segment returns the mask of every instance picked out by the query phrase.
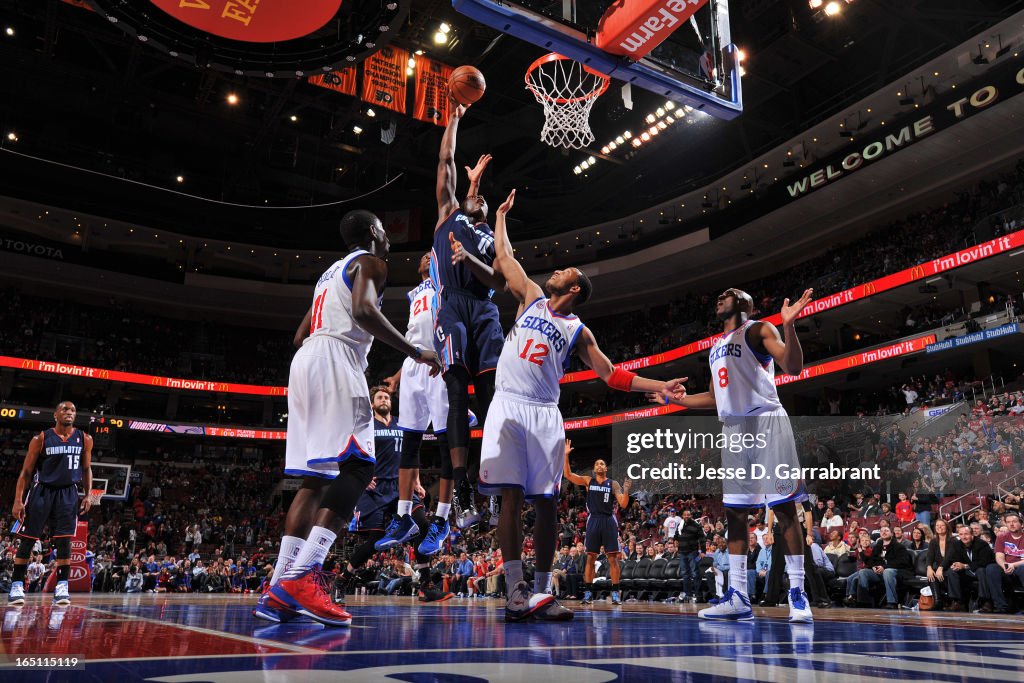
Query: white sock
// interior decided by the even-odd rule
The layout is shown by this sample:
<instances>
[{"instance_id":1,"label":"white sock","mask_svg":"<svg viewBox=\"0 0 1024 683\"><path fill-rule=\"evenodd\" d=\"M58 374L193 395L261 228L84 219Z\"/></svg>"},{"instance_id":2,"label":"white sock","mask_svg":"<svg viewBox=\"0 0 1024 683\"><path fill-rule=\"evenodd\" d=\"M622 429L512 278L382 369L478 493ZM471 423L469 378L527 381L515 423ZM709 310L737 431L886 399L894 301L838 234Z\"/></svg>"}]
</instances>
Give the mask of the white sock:
<instances>
[{"instance_id":1,"label":"white sock","mask_svg":"<svg viewBox=\"0 0 1024 683\"><path fill-rule=\"evenodd\" d=\"M436 516L443 520L447 520L449 516L451 508L451 503L440 503L440 501L437 505Z\"/></svg>"},{"instance_id":2,"label":"white sock","mask_svg":"<svg viewBox=\"0 0 1024 683\"><path fill-rule=\"evenodd\" d=\"M790 588L798 588L803 592L805 584L804 554L799 555L785 555L785 562L786 570L790 583Z\"/></svg>"},{"instance_id":3,"label":"white sock","mask_svg":"<svg viewBox=\"0 0 1024 683\"><path fill-rule=\"evenodd\" d=\"M277 555L277 563L274 567L274 575L270 577L270 585L275 586L292 566L298 556L304 542L299 536L281 536L281 551Z\"/></svg>"},{"instance_id":4,"label":"white sock","mask_svg":"<svg viewBox=\"0 0 1024 683\"><path fill-rule=\"evenodd\" d=\"M534 579L534 593L542 593L551 594L551 582L552 572L544 572L536 571Z\"/></svg>"},{"instance_id":5,"label":"white sock","mask_svg":"<svg viewBox=\"0 0 1024 683\"><path fill-rule=\"evenodd\" d=\"M335 540L337 535L324 527L314 526L309 535L302 545L300 551L293 563L290 573L295 573L315 565L321 565L326 557Z\"/></svg>"},{"instance_id":6,"label":"white sock","mask_svg":"<svg viewBox=\"0 0 1024 683\"><path fill-rule=\"evenodd\" d=\"M737 555L733 554L729 554L729 574L728 579L730 588L744 595L748 595L747 570L747 555L743 554Z\"/></svg>"},{"instance_id":7,"label":"white sock","mask_svg":"<svg viewBox=\"0 0 1024 683\"><path fill-rule=\"evenodd\" d=\"M522 560L516 561L508 561L504 562L503 567L504 574L506 578L507 589L509 593L523 580L523 575Z\"/></svg>"},{"instance_id":8,"label":"white sock","mask_svg":"<svg viewBox=\"0 0 1024 683\"><path fill-rule=\"evenodd\" d=\"M411 514L412 506L412 500L399 500L397 510L397 515L400 517Z\"/></svg>"}]
</instances>

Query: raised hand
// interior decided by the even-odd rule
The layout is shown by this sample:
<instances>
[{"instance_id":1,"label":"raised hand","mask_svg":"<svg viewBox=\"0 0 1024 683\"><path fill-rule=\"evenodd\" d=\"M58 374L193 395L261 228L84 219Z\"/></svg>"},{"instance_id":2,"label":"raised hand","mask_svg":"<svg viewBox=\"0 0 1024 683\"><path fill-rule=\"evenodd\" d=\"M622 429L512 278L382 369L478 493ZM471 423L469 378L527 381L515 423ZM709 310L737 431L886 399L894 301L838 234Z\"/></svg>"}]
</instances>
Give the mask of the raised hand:
<instances>
[{"instance_id":1,"label":"raised hand","mask_svg":"<svg viewBox=\"0 0 1024 683\"><path fill-rule=\"evenodd\" d=\"M516 193L516 189L513 189L505 201L500 205L498 209L498 213L503 215L508 213L509 210L513 207Z\"/></svg>"},{"instance_id":2,"label":"raised hand","mask_svg":"<svg viewBox=\"0 0 1024 683\"><path fill-rule=\"evenodd\" d=\"M807 288L798 301L791 305L789 298L785 298L780 314L783 325L793 322L812 299L813 292L813 288Z\"/></svg>"},{"instance_id":3,"label":"raised hand","mask_svg":"<svg viewBox=\"0 0 1024 683\"><path fill-rule=\"evenodd\" d=\"M475 167L464 166L471 183L478 183L487 166L492 159L491 154L485 154L480 156Z\"/></svg>"},{"instance_id":4,"label":"raised hand","mask_svg":"<svg viewBox=\"0 0 1024 683\"><path fill-rule=\"evenodd\" d=\"M564 453L567 460L570 454L574 450L570 439L566 439L565 442Z\"/></svg>"},{"instance_id":5,"label":"raised hand","mask_svg":"<svg viewBox=\"0 0 1024 683\"><path fill-rule=\"evenodd\" d=\"M466 260L467 255L462 245L462 243L455 238L453 233L449 233L449 238L452 255L451 259L453 267Z\"/></svg>"},{"instance_id":6,"label":"raised hand","mask_svg":"<svg viewBox=\"0 0 1024 683\"><path fill-rule=\"evenodd\" d=\"M469 106L470 105L463 105L457 102L449 92L448 98L449 102L449 119L459 119L464 116Z\"/></svg>"}]
</instances>

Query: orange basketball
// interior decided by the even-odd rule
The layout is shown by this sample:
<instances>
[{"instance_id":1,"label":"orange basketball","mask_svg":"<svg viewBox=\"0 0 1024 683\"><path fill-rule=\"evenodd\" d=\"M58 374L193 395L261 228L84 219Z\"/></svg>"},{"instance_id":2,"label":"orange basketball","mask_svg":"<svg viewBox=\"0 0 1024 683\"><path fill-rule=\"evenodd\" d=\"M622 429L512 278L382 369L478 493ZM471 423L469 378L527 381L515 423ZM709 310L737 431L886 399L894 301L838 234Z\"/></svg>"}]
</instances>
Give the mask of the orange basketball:
<instances>
[{"instance_id":1,"label":"orange basketball","mask_svg":"<svg viewBox=\"0 0 1024 683\"><path fill-rule=\"evenodd\" d=\"M455 68L449 81L449 89L456 101L463 105L468 105L476 102L484 95L486 84L483 74L479 69L468 65Z\"/></svg>"}]
</instances>

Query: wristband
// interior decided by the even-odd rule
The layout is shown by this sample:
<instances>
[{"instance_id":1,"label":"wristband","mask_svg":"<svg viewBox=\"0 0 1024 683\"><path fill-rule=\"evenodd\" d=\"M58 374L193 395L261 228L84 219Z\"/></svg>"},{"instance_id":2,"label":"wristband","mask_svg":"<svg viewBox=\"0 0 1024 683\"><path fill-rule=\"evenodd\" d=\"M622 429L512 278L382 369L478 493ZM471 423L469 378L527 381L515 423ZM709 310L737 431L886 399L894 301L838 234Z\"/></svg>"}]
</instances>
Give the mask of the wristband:
<instances>
[{"instance_id":1,"label":"wristband","mask_svg":"<svg viewBox=\"0 0 1024 683\"><path fill-rule=\"evenodd\" d=\"M414 346L414 353L409 356L411 358L415 360L420 360L422 356L423 349L418 346Z\"/></svg>"},{"instance_id":2,"label":"wristband","mask_svg":"<svg viewBox=\"0 0 1024 683\"><path fill-rule=\"evenodd\" d=\"M610 388L626 392L631 391L632 380L636 377L635 373L619 368L615 368L613 372L608 379L607 384Z\"/></svg>"}]
</instances>

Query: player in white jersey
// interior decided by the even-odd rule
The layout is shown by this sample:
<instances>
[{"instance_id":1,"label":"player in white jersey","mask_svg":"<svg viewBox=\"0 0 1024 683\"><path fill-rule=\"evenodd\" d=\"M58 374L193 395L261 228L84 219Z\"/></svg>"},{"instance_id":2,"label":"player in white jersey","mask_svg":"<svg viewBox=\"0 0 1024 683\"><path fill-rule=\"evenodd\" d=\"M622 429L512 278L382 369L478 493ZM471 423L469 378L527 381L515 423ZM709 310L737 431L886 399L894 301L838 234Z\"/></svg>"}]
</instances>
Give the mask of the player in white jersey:
<instances>
[{"instance_id":1,"label":"player in white jersey","mask_svg":"<svg viewBox=\"0 0 1024 683\"><path fill-rule=\"evenodd\" d=\"M502 498L498 534L508 592L505 621L519 621L532 617L544 620L571 620L574 613L558 604L550 593L551 572L558 532L556 505L563 471L564 449L564 426L558 406L561 379L573 352L611 388L623 391L653 391L671 394L681 386L681 380L666 382L646 379L614 366L598 346L593 334L572 311L575 306L586 302L592 291L589 279L577 267L557 271L546 281L544 290L529 278L515 257L506 231L506 215L516 198L514 189L498 210L495 228L495 271L503 274L509 290L519 303L517 318L506 338L496 368L495 395L485 420L478 489L485 495L500 494ZM536 568L533 592L523 579L521 514L524 498L533 501L536 513L534 532ZM452 238L453 261L464 259L463 246Z\"/></svg>"},{"instance_id":2,"label":"player in white jersey","mask_svg":"<svg viewBox=\"0 0 1024 683\"><path fill-rule=\"evenodd\" d=\"M289 374L289 411L285 473L304 477L303 484L288 512L279 560L269 591L262 596L253 614L274 621L285 621L301 614L330 625L349 625L352 616L333 604L329 594L329 582L321 576L320 567L341 528L347 523L359 498L374 474L374 437L368 389L364 376L370 345L375 337L439 372L436 354L410 344L379 311L388 268L383 260L390 246L380 220L369 211L351 211L340 220L340 235L350 249L348 254L327 269L315 286L308 336L293 359Z\"/></svg>"},{"instance_id":3,"label":"player in white jersey","mask_svg":"<svg viewBox=\"0 0 1024 683\"><path fill-rule=\"evenodd\" d=\"M392 387L398 384L400 412L397 426L404 431L399 476L399 493L398 512L393 518L385 534L375 545L377 550L384 550L414 539L421 531L411 516L413 487L419 478L420 450L424 432L431 426L437 438L441 457L441 472L437 509L417 549L420 554L430 556L438 553L451 532L448 520L453 497L453 473L447 438L448 393L444 380L430 376L429 368L406 359L399 371L385 381ZM431 253L422 255L419 265L420 284L408 293L410 308L406 339L419 348L431 347L434 328L435 287L430 275Z\"/></svg>"},{"instance_id":4,"label":"player in white jersey","mask_svg":"<svg viewBox=\"0 0 1024 683\"><path fill-rule=\"evenodd\" d=\"M747 292L733 288L725 291L717 298L716 315L723 324L723 335L711 348L709 360L712 375L708 392L692 395L678 392L673 396L665 394L654 398L693 409L716 409L730 443L752 443L756 445L737 453L727 447L722 449L722 467L742 467L750 474L753 463L762 466L769 479L748 478L723 482L728 529L729 589L712 606L699 612L700 617L713 620L748 621L753 619L747 584L748 531L747 520L751 512L767 504L774 512L779 524L789 583L790 622L812 622L808 598L804 590L803 537L798 519L798 504L807 498L802 482L775 478L776 465L798 465L795 443L789 419L780 402L774 381L776 362L785 373L799 374L803 367L803 355L795 327L797 316L811 300L813 289L807 289L799 300L791 305L787 297L781 311L785 343L773 323L748 319L753 310L753 300ZM734 441L732 436L749 438Z\"/></svg>"}]
</instances>

